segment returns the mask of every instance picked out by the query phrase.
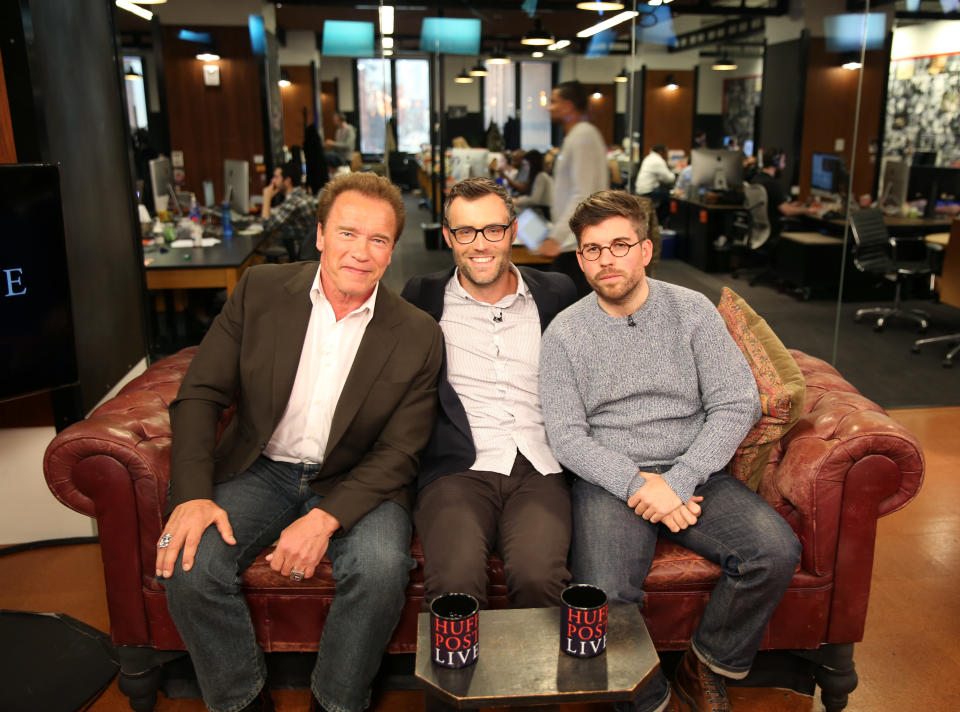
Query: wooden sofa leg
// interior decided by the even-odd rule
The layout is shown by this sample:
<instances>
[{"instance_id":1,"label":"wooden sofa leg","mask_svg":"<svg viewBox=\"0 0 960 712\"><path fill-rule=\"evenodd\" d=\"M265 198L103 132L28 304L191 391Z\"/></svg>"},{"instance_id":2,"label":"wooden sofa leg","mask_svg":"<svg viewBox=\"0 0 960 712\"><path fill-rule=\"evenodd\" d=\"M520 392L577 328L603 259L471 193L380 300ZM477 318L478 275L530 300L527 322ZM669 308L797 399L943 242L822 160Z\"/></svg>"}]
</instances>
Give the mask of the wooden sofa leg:
<instances>
[{"instance_id":1,"label":"wooden sofa leg","mask_svg":"<svg viewBox=\"0 0 960 712\"><path fill-rule=\"evenodd\" d=\"M137 712L152 712L156 704L158 691L163 679L162 664L186 654L182 651L159 651L152 648L133 646L119 646L116 648L121 668L118 683L119 690L128 696L131 709Z\"/></svg>"},{"instance_id":2,"label":"wooden sofa leg","mask_svg":"<svg viewBox=\"0 0 960 712\"><path fill-rule=\"evenodd\" d=\"M855 689L858 683L858 677L853 659L853 643L845 644L828 644L821 646L816 659L817 665L814 674L817 683L821 689L821 700L827 712L839 712L847 706L849 694Z\"/></svg>"}]
</instances>

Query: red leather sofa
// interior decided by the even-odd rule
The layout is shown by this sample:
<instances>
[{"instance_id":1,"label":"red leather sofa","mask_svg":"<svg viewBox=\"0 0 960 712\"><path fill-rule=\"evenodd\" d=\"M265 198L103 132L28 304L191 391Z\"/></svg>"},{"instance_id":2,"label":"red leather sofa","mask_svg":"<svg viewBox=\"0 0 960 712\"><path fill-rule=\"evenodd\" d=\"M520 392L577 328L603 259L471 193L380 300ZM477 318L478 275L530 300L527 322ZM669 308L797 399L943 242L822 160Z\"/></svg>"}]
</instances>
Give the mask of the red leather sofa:
<instances>
[{"instance_id":1,"label":"red leather sofa","mask_svg":"<svg viewBox=\"0 0 960 712\"><path fill-rule=\"evenodd\" d=\"M759 492L789 521L803 545L802 561L764 636L763 649L791 651L821 688L827 710L842 710L857 681L853 663L853 644L862 639L869 595L877 519L906 505L919 492L925 462L916 438L861 395L827 362L793 351L807 383L805 414L774 448ZM155 363L85 420L67 428L50 443L43 462L46 479L54 495L67 506L98 520L112 637L121 661L121 686L136 710L153 710L163 662L182 654L184 646L167 611L164 589L154 577L155 544L161 532L169 472L170 429L168 411L195 349L187 349ZM296 585L270 570L262 557L244 575L245 589L261 645L267 652L314 651L335 589L327 564L314 579ZM679 546L662 542L646 585L645 613L654 642L661 651L685 648L720 569ZM416 618L422 603L422 570L412 572L406 604L388 651L409 654L416 646ZM501 563L493 558L489 564L491 606L507 605ZM421 558L418 542L413 542L414 556Z\"/></svg>"}]
</instances>

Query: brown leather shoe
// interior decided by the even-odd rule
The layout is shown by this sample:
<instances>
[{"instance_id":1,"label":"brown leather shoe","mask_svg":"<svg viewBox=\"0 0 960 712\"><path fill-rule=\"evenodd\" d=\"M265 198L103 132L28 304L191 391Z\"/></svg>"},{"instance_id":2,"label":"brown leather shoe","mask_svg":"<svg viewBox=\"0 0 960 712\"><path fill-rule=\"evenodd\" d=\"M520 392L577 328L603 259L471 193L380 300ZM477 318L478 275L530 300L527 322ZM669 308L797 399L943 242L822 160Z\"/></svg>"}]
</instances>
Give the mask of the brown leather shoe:
<instances>
[{"instance_id":1,"label":"brown leather shoe","mask_svg":"<svg viewBox=\"0 0 960 712\"><path fill-rule=\"evenodd\" d=\"M723 677L713 672L708 666L701 662L692 649L688 649L684 655L676 671L674 681L674 689L678 695L690 708L694 712L732 712L732 707L727 696Z\"/></svg>"}]
</instances>

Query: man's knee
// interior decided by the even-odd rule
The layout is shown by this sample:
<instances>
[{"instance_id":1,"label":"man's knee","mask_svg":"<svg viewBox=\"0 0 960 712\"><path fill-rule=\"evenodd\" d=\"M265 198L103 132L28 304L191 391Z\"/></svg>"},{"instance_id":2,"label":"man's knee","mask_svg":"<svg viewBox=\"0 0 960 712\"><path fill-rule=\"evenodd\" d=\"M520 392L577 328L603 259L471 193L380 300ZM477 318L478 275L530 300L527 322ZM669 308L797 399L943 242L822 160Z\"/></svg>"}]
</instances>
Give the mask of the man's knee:
<instances>
[{"instance_id":1,"label":"man's knee","mask_svg":"<svg viewBox=\"0 0 960 712\"><path fill-rule=\"evenodd\" d=\"M169 597L188 597L215 592L232 592L238 589L239 583L236 560L215 543L212 547L202 540L195 554L193 564L188 571L183 569L182 553L178 558L171 577L162 581Z\"/></svg>"}]
</instances>

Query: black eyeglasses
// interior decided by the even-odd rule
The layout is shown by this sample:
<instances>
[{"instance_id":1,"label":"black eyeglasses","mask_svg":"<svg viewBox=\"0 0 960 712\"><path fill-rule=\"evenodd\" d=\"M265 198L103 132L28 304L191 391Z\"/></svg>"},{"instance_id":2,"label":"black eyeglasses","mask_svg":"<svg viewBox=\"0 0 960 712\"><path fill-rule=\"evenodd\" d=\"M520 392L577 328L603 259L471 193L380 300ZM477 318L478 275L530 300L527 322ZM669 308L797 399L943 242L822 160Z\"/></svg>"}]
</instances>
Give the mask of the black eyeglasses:
<instances>
[{"instance_id":1,"label":"black eyeglasses","mask_svg":"<svg viewBox=\"0 0 960 712\"><path fill-rule=\"evenodd\" d=\"M479 229L471 227L448 228L456 241L461 244L471 244L476 238L477 234L482 234L489 242L498 242L502 240L509 229L510 225L504 225L492 224Z\"/></svg>"},{"instance_id":2,"label":"black eyeglasses","mask_svg":"<svg viewBox=\"0 0 960 712\"><path fill-rule=\"evenodd\" d=\"M608 249L613 257L623 257L627 255L632 247L640 244L642 240L633 243L629 243L624 240L615 240L609 245L600 246L592 244L578 250L578 252L585 260L592 261L598 260L604 249Z\"/></svg>"}]
</instances>

